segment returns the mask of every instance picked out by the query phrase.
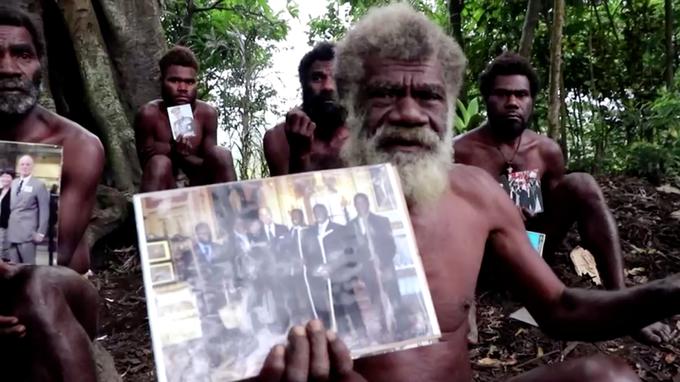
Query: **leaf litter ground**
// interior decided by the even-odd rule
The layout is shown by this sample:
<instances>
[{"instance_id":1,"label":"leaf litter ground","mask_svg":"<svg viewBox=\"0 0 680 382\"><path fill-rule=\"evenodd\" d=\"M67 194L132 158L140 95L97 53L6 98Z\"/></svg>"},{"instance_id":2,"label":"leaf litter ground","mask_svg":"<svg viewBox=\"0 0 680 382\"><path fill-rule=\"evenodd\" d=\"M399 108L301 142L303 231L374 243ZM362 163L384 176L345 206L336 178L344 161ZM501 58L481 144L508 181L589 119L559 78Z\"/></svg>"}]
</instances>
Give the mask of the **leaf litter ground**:
<instances>
[{"instance_id":1,"label":"leaf litter ground","mask_svg":"<svg viewBox=\"0 0 680 382\"><path fill-rule=\"evenodd\" d=\"M680 344L677 339L668 344L657 346L643 345L629 338L593 343L556 341L548 338L538 329L507 317L522 306L506 292L497 290L479 292L477 317L479 333L479 344L470 346L470 356L476 381L501 381L539 366L588 355L605 354L623 358L637 371L643 381L667 381L680 382ZM659 191L645 180L626 177L599 178L602 188L617 222L625 258L627 284L634 285L680 272L680 212L680 195L668 190ZM110 260L92 280L100 291L103 306L100 327L101 342L114 357L118 371L125 381L155 381L155 375L141 272L134 247L106 251L105 257ZM567 253L580 243L575 228L567 239L554 264L557 274L567 285L594 288L592 282L583 277L576 276ZM680 323L667 319L677 335L680 330Z\"/></svg>"}]
</instances>

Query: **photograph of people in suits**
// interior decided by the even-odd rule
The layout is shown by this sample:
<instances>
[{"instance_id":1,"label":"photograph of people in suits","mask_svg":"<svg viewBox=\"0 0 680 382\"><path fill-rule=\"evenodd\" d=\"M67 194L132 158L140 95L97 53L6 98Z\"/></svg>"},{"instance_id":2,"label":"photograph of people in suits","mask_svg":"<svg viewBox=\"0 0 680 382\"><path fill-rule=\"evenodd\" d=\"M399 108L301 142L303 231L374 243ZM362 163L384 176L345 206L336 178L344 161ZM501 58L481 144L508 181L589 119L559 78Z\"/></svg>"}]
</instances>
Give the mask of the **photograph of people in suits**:
<instances>
[{"instance_id":1,"label":"photograph of people in suits","mask_svg":"<svg viewBox=\"0 0 680 382\"><path fill-rule=\"evenodd\" d=\"M525 171L517 171L500 177L501 185L506 191L515 204L529 214L534 215L543 212L543 202L540 181L537 170L529 170Z\"/></svg>"},{"instance_id":2,"label":"photograph of people in suits","mask_svg":"<svg viewBox=\"0 0 680 382\"><path fill-rule=\"evenodd\" d=\"M8 257L10 262L36 264L36 245L44 241L47 233L50 211L50 194L44 182L33 176L34 160L31 155L22 155L18 161L18 173L11 186L10 207L10 212L7 230L7 240L9 244Z\"/></svg>"}]
</instances>

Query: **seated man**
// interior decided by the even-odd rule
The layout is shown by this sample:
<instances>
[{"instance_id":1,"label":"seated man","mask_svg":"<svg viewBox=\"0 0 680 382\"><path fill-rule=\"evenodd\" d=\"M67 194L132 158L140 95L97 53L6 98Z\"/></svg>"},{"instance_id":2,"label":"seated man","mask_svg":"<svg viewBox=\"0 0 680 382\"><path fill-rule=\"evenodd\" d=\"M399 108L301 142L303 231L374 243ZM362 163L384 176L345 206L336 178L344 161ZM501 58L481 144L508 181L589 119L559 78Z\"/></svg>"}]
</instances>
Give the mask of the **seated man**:
<instances>
[{"instance_id":1,"label":"seated man","mask_svg":"<svg viewBox=\"0 0 680 382\"><path fill-rule=\"evenodd\" d=\"M546 233L544 256L549 260L565 237L571 226L576 222L585 248L593 253L605 288L610 289L625 288L621 250L616 225L607 207L601 191L593 177L584 173L565 174L565 166L563 154L558 144L551 139L528 129L533 111L533 102L538 90L538 78L527 59L516 54L504 53L493 61L482 74L480 89L487 108L488 122L456 139L454 143L455 162L474 166L484 169L494 178L520 171L536 170L540 180L544 203L544 213L532 214L525 209L521 210L528 230ZM637 337L648 342L659 342L670 338L670 329L665 325L658 323L642 330Z\"/></svg>"},{"instance_id":2,"label":"seated man","mask_svg":"<svg viewBox=\"0 0 680 382\"><path fill-rule=\"evenodd\" d=\"M344 125L346 111L336 103L336 92L333 71L334 44L325 42L317 45L302 58L298 70L303 96L302 108L295 108L287 114L286 121L267 131L263 139L263 148L271 176L283 175L315 170L341 167L339 152L343 143L347 137L347 131Z\"/></svg>"},{"instance_id":3,"label":"seated man","mask_svg":"<svg viewBox=\"0 0 680 382\"><path fill-rule=\"evenodd\" d=\"M472 381L466 337L468 330L467 313L474 296L485 245L489 245L512 281L508 286L514 289L545 332L558 339L593 341L622 336L679 311L680 279L676 276L633 288L608 291L567 288L532 249L517 210L492 177L475 167L452 163L452 130L450 124L465 65L465 58L459 46L441 28L406 4L400 3L372 10L349 31L337 50L336 74L340 102L347 108L350 135L342 155L350 166L391 162L399 172L416 239L442 333L442 341L436 344L357 360L353 366L347 350L335 334L324 332L321 322L311 321L306 329L298 326L291 330L288 347L277 346L272 349L263 367L260 381L303 381L309 378L323 380L332 375L335 381ZM601 357L573 360L560 364L541 367L512 381L639 381L635 373L622 362Z\"/></svg>"},{"instance_id":4,"label":"seated man","mask_svg":"<svg viewBox=\"0 0 680 382\"><path fill-rule=\"evenodd\" d=\"M213 107L197 98L197 73L199 66L193 53L186 47L176 46L167 52L160 61L162 99L151 101L141 107L135 118L135 128L137 149L143 172L141 192L154 191L175 188L177 184L178 169L182 171L188 178L191 185L203 185L237 180L230 151L217 145L217 112ZM184 104L190 104L193 112L193 134L180 134L174 140L168 114L168 107Z\"/></svg>"},{"instance_id":5,"label":"seated man","mask_svg":"<svg viewBox=\"0 0 680 382\"><path fill-rule=\"evenodd\" d=\"M0 312L12 316L0 316L0 357L3 363L3 380L12 381L97 381L96 368L93 356L92 342L96 334L98 309L98 292L91 283L70 269L63 267L16 265L0 262L0 289L5 297L0 302Z\"/></svg>"},{"instance_id":6,"label":"seated man","mask_svg":"<svg viewBox=\"0 0 680 382\"><path fill-rule=\"evenodd\" d=\"M63 147L61 210L59 216L58 263L84 274L89 268L89 252L83 234L89 221L95 199L96 188L104 165L104 151L98 138L80 126L43 108L37 104L41 78L41 59L44 53L44 43L32 19L25 13L17 9L0 6L0 140L59 145ZM0 356L3 361L3 380L76 381L94 381L94 364L90 349L90 341L95 335L98 300L96 291L89 282L66 268L9 265L0 262L0 289L3 294L0 309Z\"/></svg>"},{"instance_id":7,"label":"seated man","mask_svg":"<svg viewBox=\"0 0 680 382\"><path fill-rule=\"evenodd\" d=\"M20 11L8 8L1 8L0 16L0 140L59 145L63 147L62 186L60 201L58 248L58 264L70 267L80 273L86 273L89 268L89 251L83 235L91 216L92 209L96 199L96 190L104 165L104 150L98 138L75 123L57 115L37 104L41 79L41 59L44 52L44 44L29 16Z\"/></svg>"}]
</instances>

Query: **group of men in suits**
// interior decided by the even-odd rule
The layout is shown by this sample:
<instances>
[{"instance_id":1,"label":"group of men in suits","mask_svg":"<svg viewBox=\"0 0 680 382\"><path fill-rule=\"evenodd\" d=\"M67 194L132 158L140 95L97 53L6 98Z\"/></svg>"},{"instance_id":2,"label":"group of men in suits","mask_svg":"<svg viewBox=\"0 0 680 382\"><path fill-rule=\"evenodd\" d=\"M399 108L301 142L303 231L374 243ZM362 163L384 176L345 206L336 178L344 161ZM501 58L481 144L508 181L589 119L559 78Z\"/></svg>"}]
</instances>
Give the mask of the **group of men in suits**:
<instances>
[{"instance_id":1,"label":"group of men in suits","mask_svg":"<svg viewBox=\"0 0 680 382\"><path fill-rule=\"evenodd\" d=\"M313 224L306 225L303 210L295 209L290 212L292 227L275 222L269 207L261 207L256 211L242 211L235 216L228 234L220 243L213 240L210 226L203 222L196 225L193 246L182 253L178 270L180 277L190 283L197 293L205 340L213 341L224 337L226 329L219 319L219 310L227 306L229 300L246 304L247 322L240 327L246 332L257 332L265 328L274 333L285 331L291 323L304 322L311 318L319 318L330 327L337 327L339 332L367 339L367 327L364 309L373 309L384 334L394 329L394 311L401 302L394 261L397 250L389 219L371 212L368 195L359 193L353 198L357 216L344 226L331 220L326 206L319 204L313 206ZM369 303L360 307L360 298Z\"/></svg>"},{"instance_id":2,"label":"group of men in suits","mask_svg":"<svg viewBox=\"0 0 680 382\"><path fill-rule=\"evenodd\" d=\"M45 185L41 180L33 176L34 159L29 155L23 155L18 159L19 169L19 176L14 179L12 170L3 170L0 176L0 256L4 262L36 264L36 246L44 240L47 234L50 214L50 194Z\"/></svg>"}]
</instances>

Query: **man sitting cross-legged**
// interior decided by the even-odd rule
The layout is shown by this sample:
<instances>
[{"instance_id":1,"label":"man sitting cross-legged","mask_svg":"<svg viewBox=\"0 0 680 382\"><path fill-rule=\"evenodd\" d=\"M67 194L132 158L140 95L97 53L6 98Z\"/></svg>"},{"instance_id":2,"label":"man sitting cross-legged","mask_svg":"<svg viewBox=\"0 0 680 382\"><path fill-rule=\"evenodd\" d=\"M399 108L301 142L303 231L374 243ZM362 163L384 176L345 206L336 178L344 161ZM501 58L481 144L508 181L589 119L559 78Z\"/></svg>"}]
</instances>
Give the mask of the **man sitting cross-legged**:
<instances>
[{"instance_id":1,"label":"man sitting cross-legged","mask_svg":"<svg viewBox=\"0 0 680 382\"><path fill-rule=\"evenodd\" d=\"M199 66L194 54L186 47L176 46L167 52L160 60L162 99L151 101L140 108L135 119L136 145L143 171L141 191L145 192L175 188L177 184L177 176L180 168L188 178L191 185L203 185L237 180L231 155L228 150L217 145L217 112L213 107L197 98L197 73ZM181 134L174 139L167 108L176 105L190 104L193 114L193 132Z\"/></svg>"},{"instance_id":2,"label":"man sitting cross-legged","mask_svg":"<svg viewBox=\"0 0 680 382\"><path fill-rule=\"evenodd\" d=\"M593 253L605 288L610 289L625 288L622 256L616 224L608 209L601 191L593 177L584 173L565 174L564 157L558 144L551 139L528 129L533 111L534 100L538 91L538 76L526 58L512 53L504 53L492 61L481 76L480 89L487 108L488 120L485 124L455 139L454 144L455 162L474 166L485 169L494 179L512 172L535 170L541 182L544 205L544 213L532 214L523 208L522 212L528 230L546 233L544 256L549 262L571 227L576 221L584 247ZM636 337L646 342L669 341L671 329L662 323L656 323L641 330Z\"/></svg>"},{"instance_id":3,"label":"man sitting cross-legged","mask_svg":"<svg viewBox=\"0 0 680 382\"><path fill-rule=\"evenodd\" d=\"M452 163L452 130L450 124L465 65L465 58L459 46L437 25L407 5L400 3L372 10L350 30L338 47L336 69L339 99L348 111L349 138L342 155L349 165L363 165L387 162L394 164L399 172L416 239L442 333L441 342L433 345L360 359L353 364L339 337L325 332L320 321L311 321L306 328L297 326L292 329L287 346L274 346L259 375L262 381L301 381L323 379L348 381L472 381L466 337L468 330L468 310L472 301L485 246L501 261L511 281L507 286L514 290L546 333L560 339L595 341L625 335L679 311L680 279L676 276L633 288L608 291L567 288L532 248L516 208L494 179L480 168ZM512 381L632 381L640 379L623 362L603 357L574 360L537 369Z\"/></svg>"}]
</instances>

